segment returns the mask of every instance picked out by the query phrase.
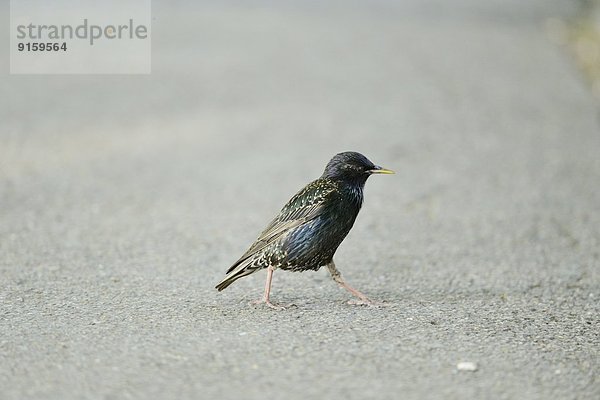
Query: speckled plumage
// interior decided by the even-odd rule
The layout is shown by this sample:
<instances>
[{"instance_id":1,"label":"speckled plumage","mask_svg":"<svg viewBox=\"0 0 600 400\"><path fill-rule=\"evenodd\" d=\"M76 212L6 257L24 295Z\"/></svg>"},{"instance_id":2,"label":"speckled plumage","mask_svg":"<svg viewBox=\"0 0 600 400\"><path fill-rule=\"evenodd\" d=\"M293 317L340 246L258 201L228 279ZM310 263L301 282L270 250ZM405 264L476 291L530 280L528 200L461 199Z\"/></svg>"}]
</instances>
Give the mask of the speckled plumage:
<instances>
[{"instance_id":1,"label":"speckled plumage","mask_svg":"<svg viewBox=\"0 0 600 400\"><path fill-rule=\"evenodd\" d=\"M369 175L382 169L376 166L360 153L347 152L336 155L328 164L322 176L309 184L292 197L254 243L239 260L230 267L225 278L215 288L222 290L238 279L264 268L268 268L295 271L316 270L332 261L335 252L352 227L362 205L364 185Z\"/></svg>"}]
</instances>

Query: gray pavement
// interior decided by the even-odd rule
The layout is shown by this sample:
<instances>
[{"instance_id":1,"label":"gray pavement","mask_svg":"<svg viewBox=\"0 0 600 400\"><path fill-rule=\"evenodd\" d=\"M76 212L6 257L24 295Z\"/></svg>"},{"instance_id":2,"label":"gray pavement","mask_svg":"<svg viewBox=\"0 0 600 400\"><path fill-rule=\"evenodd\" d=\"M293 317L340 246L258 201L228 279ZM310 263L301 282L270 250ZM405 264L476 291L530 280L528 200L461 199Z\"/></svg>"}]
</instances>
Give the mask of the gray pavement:
<instances>
[{"instance_id":1,"label":"gray pavement","mask_svg":"<svg viewBox=\"0 0 600 400\"><path fill-rule=\"evenodd\" d=\"M566 51L550 43L544 29L546 18L572 16L578 3L564 0L414 1L401 2L282 2L189 4L154 4L152 76L8 76L8 57L1 58L0 103L0 399L148 399L153 398L294 399L340 398L359 399L598 399L600 363L600 139L598 113L590 93ZM374 177L367 183L365 205L352 232L339 250L335 261L348 281L374 298L391 303L390 308L368 308L345 305L348 295L334 286L325 270L300 274L274 273L273 300L297 305L281 312L246 304L261 295L264 272L246 278L219 294L212 287L292 194L319 174L332 154L347 150L361 151L377 163L397 171L397 175ZM475 372L456 370L459 361L477 363Z\"/></svg>"}]
</instances>

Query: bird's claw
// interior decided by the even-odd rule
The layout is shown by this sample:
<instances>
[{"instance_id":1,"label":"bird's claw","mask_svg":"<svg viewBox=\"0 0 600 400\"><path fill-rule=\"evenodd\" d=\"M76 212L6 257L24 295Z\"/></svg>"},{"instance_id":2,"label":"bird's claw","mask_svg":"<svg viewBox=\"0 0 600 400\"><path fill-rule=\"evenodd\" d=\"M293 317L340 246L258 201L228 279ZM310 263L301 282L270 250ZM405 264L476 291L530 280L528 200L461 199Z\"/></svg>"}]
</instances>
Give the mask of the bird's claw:
<instances>
[{"instance_id":1,"label":"bird's claw","mask_svg":"<svg viewBox=\"0 0 600 400\"><path fill-rule=\"evenodd\" d=\"M285 310L286 308L285 306L277 305L274 304L270 302L266 302L265 304L272 309L277 310Z\"/></svg>"},{"instance_id":2,"label":"bird's claw","mask_svg":"<svg viewBox=\"0 0 600 400\"><path fill-rule=\"evenodd\" d=\"M265 299L261 299L259 300L252 301L251 300L250 305L257 305L264 304L270 308L277 310L284 310L287 308L286 307L279 305L274 304L269 300Z\"/></svg>"},{"instance_id":3,"label":"bird's claw","mask_svg":"<svg viewBox=\"0 0 600 400\"><path fill-rule=\"evenodd\" d=\"M387 307L391 305L391 304L383 302L378 301L374 301L370 299L366 298L362 299L357 299L349 300L346 304L353 305L375 307L379 308L380 307Z\"/></svg>"}]
</instances>

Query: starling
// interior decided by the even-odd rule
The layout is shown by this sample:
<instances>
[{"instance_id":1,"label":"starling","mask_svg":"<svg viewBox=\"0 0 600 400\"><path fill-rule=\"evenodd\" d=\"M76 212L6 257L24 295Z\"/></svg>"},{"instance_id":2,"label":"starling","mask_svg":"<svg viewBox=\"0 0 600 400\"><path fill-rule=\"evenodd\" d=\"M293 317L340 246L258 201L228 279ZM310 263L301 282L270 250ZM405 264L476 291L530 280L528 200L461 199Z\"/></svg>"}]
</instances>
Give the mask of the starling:
<instances>
[{"instance_id":1,"label":"starling","mask_svg":"<svg viewBox=\"0 0 600 400\"><path fill-rule=\"evenodd\" d=\"M363 191L367 178L373 174L391 174L395 172L377 166L359 152L344 152L336 155L329 161L322 176L309 184L292 197L244 255L229 268L223 280L216 285L216 289L222 291L238 279L267 267L267 276L263 298L255 303L264 303L273 308L282 308L271 303L269 297L273 271L278 268L293 271L317 270L326 264L334 281L359 299L358 304L374 304L369 298L346 283L342 278L334 263L333 258L335 252L352 227L363 203Z\"/></svg>"}]
</instances>

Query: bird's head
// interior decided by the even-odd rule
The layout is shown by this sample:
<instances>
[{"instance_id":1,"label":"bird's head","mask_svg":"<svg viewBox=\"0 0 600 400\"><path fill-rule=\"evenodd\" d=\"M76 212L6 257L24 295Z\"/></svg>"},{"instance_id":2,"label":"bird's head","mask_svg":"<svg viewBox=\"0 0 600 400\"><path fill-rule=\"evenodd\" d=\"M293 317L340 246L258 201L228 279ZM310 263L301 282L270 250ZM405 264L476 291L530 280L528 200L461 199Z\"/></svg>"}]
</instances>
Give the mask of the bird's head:
<instances>
[{"instance_id":1,"label":"bird's head","mask_svg":"<svg viewBox=\"0 0 600 400\"><path fill-rule=\"evenodd\" d=\"M322 177L336 180L340 180L352 183L364 184L369 176L373 174L394 174L392 170L385 169L374 164L362 154L355 152L344 152L336 155L330 160L325 169Z\"/></svg>"}]
</instances>

